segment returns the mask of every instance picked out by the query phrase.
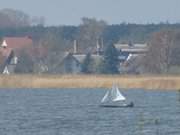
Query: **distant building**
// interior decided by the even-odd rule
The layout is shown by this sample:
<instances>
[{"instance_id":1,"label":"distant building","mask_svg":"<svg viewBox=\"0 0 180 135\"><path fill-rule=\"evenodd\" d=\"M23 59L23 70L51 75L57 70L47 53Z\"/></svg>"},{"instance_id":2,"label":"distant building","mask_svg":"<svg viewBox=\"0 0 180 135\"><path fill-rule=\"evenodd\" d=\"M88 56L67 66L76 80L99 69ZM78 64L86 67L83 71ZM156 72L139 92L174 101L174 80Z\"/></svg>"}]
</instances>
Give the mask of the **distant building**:
<instances>
[{"instance_id":1,"label":"distant building","mask_svg":"<svg viewBox=\"0 0 180 135\"><path fill-rule=\"evenodd\" d=\"M18 62L18 57L19 57L21 52L23 49L27 49L31 47L32 47L33 42L31 38L29 37L4 37L1 44L0 49L0 54L2 61L0 68L1 66L1 73L5 74L9 74L14 73L14 70Z\"/></svg>"},{"instance_id":2,"label":"distant building","mask_svg":"<svg viewBox=\"0 0 180 135\"><path fill-rule=\"evenodd\" d=\"M146 43L142 44L137 44L138 43L134 44L116 44L114 45L117 50L118 50L119 54L119 70L121 73L126 72L134 72L138 66L138 65L135 64L139 61L136 59L139 59L144 56L145 56L146 52L147 54L148 49L148 45ZM134 66L131 65L136 65L136 67Z\"/></svg>"},{"instance_id":3,"label":"distant building","mask_svg":"<svg viewBox=\"0 0 180 135\"><path fill-rule=\"evenodd\" d=\"M68 74L68 73L73 74L77 74L81 73L82 69L82 64L85 58L86 58L86 54L79 54L67 53L62 61L60 65L61 71L61 73ZM91 54L91 57L94 62L95 63L100 61L100 59L101 61L103 57L99 55L95 54Z\"/></svg>"},{"instance_id":4,"label":"distant building","mask_svg":"<svg viewBox=\"0 0 180 135\"><path fill-rule=\"evenodd\" d=\"M14 68L15 67L14 65L16 64L17 60L15 56L14 57L14 53L12 49L8 48L0 48L0 58L1 60L0 65L1 63L0 67L1 73L6 74L10 74Z\"/></svg>"},{"instance_id":5,"label":"distant building","mask_svg":"<svg viewBox=\"0 0 180 135\"><path fill-rule=\"evenodd\" d=\"M85 53L80 52L79 48L78 47L77 41L75 40L74 39L73 46L73 50L69 50L71 51L65 53L62 60L61 61L60 67L58 68L60 68L60 72L66 74L77 74L81 73L82 69L82 64L87 55L87 52ZM91 52L88 52L91 54L91 58L94 62L94 63L98 62L103 58L102 55L103 52L102 51L101 45L99 45L98 40L95 47L96 48L91 49Z\"/></svg>"},{"instance_id":6,"label":"distant building","mask_svg":"<svg viewBox=\"0 0 180 135\"><path fill-rule=\"evenodd\" d=\"M133 72L132 66L130 65L134 65L135 62L136 64L136 58L138 58L144 55L148 50L148 45L146 44L114 44L114 45L117 50L119 54L118 59L119 57L119 70L121 73L124 72ZM60 66L62 73L66 73L77 74L81 73L82 64L87 54L88 53L85 53L79 52L78 47L77 41L75 39L73 46L73 50L65 54L61 63ZM91 55L92 60L96 63L98 63L103 60L103 56L104 50L103 45L101 44L97 41L96 45L94 49L91 49L91 52L89 52Z\"/></svg>"},{"instance_id":7,"label":"distant building","mask_svg":"<svg viewBox=\"0 0 180 135\"><path fill-rule=\"evenodd\" d=\"M61 73L66 74L76 74L81 72L81 68L80 63L73 55L72 53L67 53L63 56L65 57L63 58L59 68L60 68Z\"/></svg>"},{"instance_id":8,"label":"distant building","mask_svg":"<svg viewBox=\"0 0 180 135\"><path fill-rule=\"evenodd\" d=\"M118 50L119 54L119 58L121 62L126 62L124 61L130 60L130 59L140 55L146 54L146 53L148 50L148 46L145 42L145 44L130 44L132 45L126 44L116 44L114 45L117 50Z\"/></svg>"}]
</instances>

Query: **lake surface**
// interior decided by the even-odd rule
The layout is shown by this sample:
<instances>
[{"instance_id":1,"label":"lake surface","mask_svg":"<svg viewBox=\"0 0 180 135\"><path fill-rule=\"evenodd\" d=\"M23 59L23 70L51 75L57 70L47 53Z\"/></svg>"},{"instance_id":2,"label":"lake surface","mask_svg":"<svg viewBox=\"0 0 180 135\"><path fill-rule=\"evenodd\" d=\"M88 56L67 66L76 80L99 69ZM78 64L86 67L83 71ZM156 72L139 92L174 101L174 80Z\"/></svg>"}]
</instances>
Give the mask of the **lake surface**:
<instances>
[{"instance_id":1,"label":"lake surface","mask_svg":"<svg viewBox=\"0 0 180 135\"><path fill-rule=\"evenodd\" d=\"M136 107L132 108L103 108L98 106L101 99L104 95L107 89L10 89L0 89L0 135L180 135L180 94L176 91L162 91L128 90L121 91L125 96L134 101Z\"/></svg>"}]
</instances>

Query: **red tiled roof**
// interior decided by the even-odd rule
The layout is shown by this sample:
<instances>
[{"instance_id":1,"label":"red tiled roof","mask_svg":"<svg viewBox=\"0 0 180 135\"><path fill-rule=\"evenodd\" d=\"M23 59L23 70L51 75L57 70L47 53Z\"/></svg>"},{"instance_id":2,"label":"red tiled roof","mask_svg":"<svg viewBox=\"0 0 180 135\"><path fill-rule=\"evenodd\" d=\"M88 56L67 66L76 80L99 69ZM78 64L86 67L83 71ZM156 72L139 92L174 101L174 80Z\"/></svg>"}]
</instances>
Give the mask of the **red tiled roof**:
<instances>
[{"instance_id":1,"label":"red tiled roof","mask_svg":"<svg viewBox=\"0 0 180 135\"><path fill-rule=\"evenodd\" d=\"M12 50L11 48L0 48L0 55L6 58L11 54Z\"/></svg>"},{"instance_id":2,"label":"red tiled roof","mask_svg":"<svg viewBox=\"0 0 180 135\"><path fill-rule=\"evenodd\" d=\"M7 57L9 56L11 51L13 50L15 53L15 55L19 57L20 56L22 51L24 52L24 50L26 54L32 57L43 58L41 57L47 56L48 52L47 48L46 48L42 46L33 46L33 42L31 38L26 36L27 37L7 37L3 38L3 41L5 41L7 45L7 47L3 48L4 47L0 48L0 53L2 53L2 55Z\"/></svg>"},{"instance_id":3,"label":"red tiled roof","mask_svg":"<svg viewBox=\"0 0 180 135\"><path fill-rule=\"evenodd\" d=\"M31 46L33 43L32 39L28 37L6 37L2 39L5 40L7 44L7 48L18 49L20 49Z\"/></svg>"}]
</instances>

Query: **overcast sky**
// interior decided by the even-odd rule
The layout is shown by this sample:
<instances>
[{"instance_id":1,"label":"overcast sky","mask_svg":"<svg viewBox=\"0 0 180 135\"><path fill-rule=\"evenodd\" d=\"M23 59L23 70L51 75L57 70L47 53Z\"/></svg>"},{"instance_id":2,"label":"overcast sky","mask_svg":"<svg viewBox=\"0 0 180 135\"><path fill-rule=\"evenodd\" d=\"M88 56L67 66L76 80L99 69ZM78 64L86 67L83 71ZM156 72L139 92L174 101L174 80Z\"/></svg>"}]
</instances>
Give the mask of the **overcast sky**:
<instances>
[{"instance_id":1,"label":"overcast sky","mask_svg":"<svg viewBox=\"0 0 180 135\"><path fill-rule=\"evenodd\" d=\"M119 24L123 22L134 23L156 23L170 21L168 22L173 23L180 22L180 0L0 0L0 9L7 8L11 8L21 10L30 15L31 16L44 16L46 20L46 25L79 25L81 22L81 18L84 17L96 18L99 20L101 19L106 21L109 24Z\"/></svg>"}]
</instances>

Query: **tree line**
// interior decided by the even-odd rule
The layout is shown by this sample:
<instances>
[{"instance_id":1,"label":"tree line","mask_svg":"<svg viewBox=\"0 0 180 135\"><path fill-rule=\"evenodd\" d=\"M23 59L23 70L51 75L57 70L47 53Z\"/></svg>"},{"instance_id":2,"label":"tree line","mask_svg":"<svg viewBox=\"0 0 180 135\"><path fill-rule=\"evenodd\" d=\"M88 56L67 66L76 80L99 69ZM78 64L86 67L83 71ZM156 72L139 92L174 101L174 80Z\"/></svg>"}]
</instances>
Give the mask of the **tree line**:
<instances>
[{"instance_id":1,"label":"tree line","mask_svg":"<svg viewBox=\"0 0 180 135\"><path fill-rule=\"evenodd\" d=\"M28 57L26 53L22 53L23 57L24 56L19 64L23 64L18 68L30 68L29 70L17 69L18 72L35 72L37 65L41 62L45 63L48 67L51 74L53 72L58 73L58 68L62 57L65 51L72 50L73 46L73 41L77 39L78 45L78 51L88 54L86 59L90 62L90 52L95 48L97 40L103 40L103 47L106 48L111 47L109 50L113 48L113 44L118 42L121 43L130 43L128 42L137 43L148 43L149 50L146 55L135 60L131 66L140 73L168 73L179 69L179 57L180 47L179 43L180 37L180 24L158 23L160 24L132 24L126 23L109 25L106 21L102 20L98 20L95 18L82 18L82 23L78 26L45 26L45 19L42 17L31 17L22 11L10 9L4 9L0 11L0 38L7 36L30 36L34 42L34 46L39 47L45 47L48 51L48 56L41 58L32 58ZM101 73L118 73L116 68L116 53L108 54L105 48L104 56L106 60L101 62L99 68L103 67L107 67L104 69L100 69ZM83 67L84 73L91 73L86 66ZM100 71L95 70L96 73ZM87 63L83 65L89 65ZM110 62L114 62L113 64Z\"/></svg>"}]
</instances>

